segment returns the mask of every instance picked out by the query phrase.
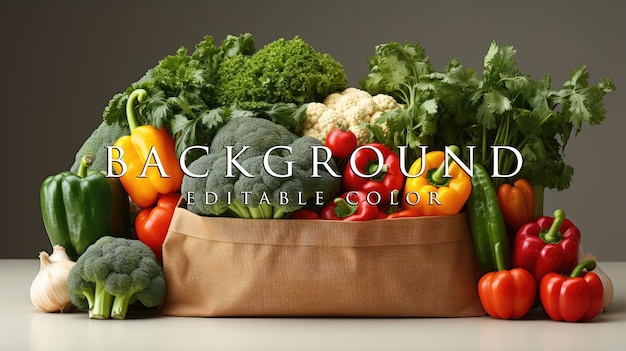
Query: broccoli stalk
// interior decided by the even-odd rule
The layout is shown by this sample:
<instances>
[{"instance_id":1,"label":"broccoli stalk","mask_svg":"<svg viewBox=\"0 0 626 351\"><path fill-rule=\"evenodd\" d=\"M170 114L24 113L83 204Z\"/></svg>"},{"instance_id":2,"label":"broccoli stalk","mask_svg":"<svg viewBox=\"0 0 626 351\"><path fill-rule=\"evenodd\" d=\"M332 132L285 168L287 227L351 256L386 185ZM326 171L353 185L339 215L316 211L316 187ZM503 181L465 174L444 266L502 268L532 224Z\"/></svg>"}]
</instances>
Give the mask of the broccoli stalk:
<instances>
[{"instance_id":1,"label":"broccoli stalk","mask_svg":"<svg viewBox=\"0 0 626 351\"><path fill-rule=\"evenodd\" d=\"M242 202L236 199L234 199L230 205L229 204L228 209L236 216L242 218L251 218L253 217L251 212L249 208L245 206Z\"/></svg>"},{"instance_id":2,"label":"broccoli stalk","mask_svg":"<svg viewBox=\"0 0 626 351\"><path fill-rule=\"evenodd\" d=\"M111 317L111 309L113 298L113 296L109 293L106 290L103 282L95 282L95 291L93 295L93 301L90 305L89 312L89 317L93 319L107 319ZM87 298L89 302L89 297L87 297Z\"/></svg>"},{"instance_id":3,"label":"broccoli stalk","mask_svg":"<svg viewBox=\"0 0 626 351\"><path fill-rule=\"evenodd\" d=\"M245 205L238 199L234 199L228 209L237 217L242 218L267 219L278 219L282 218L286 215L285 211L281 209L264 202L257 206Z\"/></svg>"},{"instance_id":4,"label":"broccoli stalk","mask_svg":"<svg viewBox=\"0 0 626 351\"><path fill-rule=\"evenodd\" d=\"M88 310L89 318L94 319L107 319L111 317L111 311L113 296L108 292L106 290L103 282L92 282L84 280L79 274L71 274L68 278L68 289L70 292L70 297L72 304L79 308Z\"/></svg>"},{"instance_id":5,"label":"broccoli stalk","mask_svg":"<svg viewBox=\"0 0 626 351\"><path fill-rule=\"evenodd\" d=\"M131 300L136 291L129 291L129 293L122 295L114 296L113 301L111 308L111 317L115 319L125 319L128 309Z\"/></svg>"}]
</instances>

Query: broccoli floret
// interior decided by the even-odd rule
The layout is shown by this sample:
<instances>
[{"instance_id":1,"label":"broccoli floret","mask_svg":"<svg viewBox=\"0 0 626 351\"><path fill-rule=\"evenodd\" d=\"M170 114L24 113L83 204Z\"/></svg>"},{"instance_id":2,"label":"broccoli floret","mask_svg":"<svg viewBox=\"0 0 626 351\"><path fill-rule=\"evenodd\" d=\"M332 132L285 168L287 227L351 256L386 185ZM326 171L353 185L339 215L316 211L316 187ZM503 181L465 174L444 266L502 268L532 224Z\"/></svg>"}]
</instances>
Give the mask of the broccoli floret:
<instances>
[{"instance_id":1,"label":"broccoli floret","mask_svg":"<svg viewBox=\"0 0 626 351\"><path fill-rule=\"evenodd\" d=\"M149 247L138 240L109 236L105 236L94 242L78 259L69 274L67 284L71 301L77 308L89 309L89 317L93 319L125 319L129 304L139 301L146 307L156 307L164 297L166 288L162 267Z\"/></svg>"},{"instance_id":2,"label":"broccoli floret","mask_svg":"<svg viewBox=\"0 0 626 351\"><path fill-rule=\"evenodd\" d=\"M283 102L301 104L313 101L320 101L331 93L344 90L347 86L347 77L341 64L329 55L317 51L297 35L291 40L279 39L271 42L250 56L234 56L223 61L218 72L219 81L217 86L218 102L223 105L229 106L238 102L261 101L272 103Z\"/></svg>"},{"instance_id":3,"label":"broccoli floret","mask_svg":"<svg viewBox=\"0 0 626 351\"><path fill-rule=\"evenodd\" d=\"M271 174L265 168L263 162L263 156L256 156L245 160L242 164L243 168L255 175L255 178L245 177L239 177L234 185L235 198L242 204L246 204L252 218L281 218L287 213L295 211L302 207L298 203L298 192L302 192L301 198L312 198L307 196L308 190L306 186L306 180L307 176L302 169L295 167L292 171L293 176L288 179L282 179ZM277 174L288 174L287 163L291 158L271 154L268 158L268 166Z\"/></svg>"},{"instance_id":4,"label":"broccoli floret","mask_svg":"<svg viewBox=\"0 0 626 351\"><path fill-rule=\"evenodd\" d=\"M199 158L191 163L188 168L192 174L201 174L208 172L207 177L193 177L185 174L181 189L184 196L188 196L187 210L202 215L223 215L227 213L235 217L248 218L283 218L286 214L300 209L307 203L317 198L317 192L321 192L321 198L324 202L336 195L340 189L340 180L336 165L331 158L328 164L330 170L323 167L318 168L319 177L313 177L313 146L322 146L320 141L311 137L300 137L290 132L286 128L268 120L250 117L238 117L232 119L217 132L210 147L210 153ZM232 156L238 155L236 160L244 171L253 177L246 175L236 167L232 167L232 177L227 177L227 146L233 146ZM291 152L281 147L267 156L267 168L264 162L264 156L268 150L275 146L291 147ZM319 161L325 161L324 151L318 150L316 155ZM290 176L282 176L288 174L290 163L292 168ZM238 154L246 145L250 148ZM215 194L208 197L207 193Z\"/></svg>"},{"instance_id":5,"label":"broccoli floret","mask_svg":"<svg viewBox=\"0 0 626 351\"><path fill-rule=\"evenodd\" d=\"M247 158L264 154L269 148L279 145L289 145L299 137L291 132L283 126L261 118L247 117L234 117L222 127L218 130L211 142L210 148L213 153L221 153L226 154L226 146L232 146L234 155L245 146L250 147L237 160L243 160Z\"/></svg>"},{"instance_id":6,"label":"broccoli floret","mask_svg":"<svg viewBox=\"0 0 626 351\"><path fill-rule=\"evenodd\" d=\"M85 141L76 153L74 162L69 170L76 173L80 165L81 159L85 156L90 156L92 160L90 170L95 171L106 171L107 167L107 151L106 146L112 146L120 137L131 134L128 126L122 126L116 123L110 125L103 121L92 133Z\"/></svg>"}]
</instances>

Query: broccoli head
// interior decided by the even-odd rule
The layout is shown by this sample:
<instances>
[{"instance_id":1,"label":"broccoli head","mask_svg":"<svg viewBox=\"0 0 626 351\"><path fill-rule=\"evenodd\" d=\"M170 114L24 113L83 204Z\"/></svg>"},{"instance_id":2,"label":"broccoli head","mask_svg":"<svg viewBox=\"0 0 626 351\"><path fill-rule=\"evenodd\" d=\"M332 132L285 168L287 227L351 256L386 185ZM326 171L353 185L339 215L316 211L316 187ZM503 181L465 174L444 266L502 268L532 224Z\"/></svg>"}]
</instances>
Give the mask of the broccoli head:
<instances>
[{"instance_id":1,"label":"broccoli head","mask_svg":"<svg viewBox=\"0 0 626 351\"><path fill-rule=\"evenodd\" d=\"M77 308L89 309L89 317L93 319L125 319L129 305L137 301L148 307L156 307L164 297L166 289L164 276L162 267L149 247L138 240L109 236L105 236L94 242L78 259L69 274L67 284L71 301Z\"/></svg>"},{"instance_id":2,"label":"broccoli head","mask_svg":"<svg viewBox=\"0 0 626 351\"><path fill-rule=\"evenodd\" d=\"M120 137L131 134L128 126L124 126L114 123L110 125L103 121L84 142L83 144L76 153L74 162L69 170L76 173L80 165L81 159L85 156L90 156L92 160L90 170L95 171L107 171L107 151L106 146L112 146Z\"/></svg>"},{"instance_id":3,"label":"broccoli head","mask_svg":"<svg viewBox=\"0 0 626 351\"><path fill-rule=\"evenodd\" d=\"M313 101L320 101L331 93L344 90L347 86L347 77L341 64L329 55L317 51L297 35L292 40L279 39L269 43L252 55L245 56L240 55L225 59L220 66L218 75L219 81L217 86L218 102L223 105L229 106L240 102L260 101L275 103L283 102L301 104Z\"/></svg>"},{"instance_id":4,"label":"broccoli head","mask_svg":"<svg viewBox=\"0 0 626 351\"><path fill-rule=\"evenodd\" d=\"M315 148L323 146L320 141L311 137L301 137L292 133L282 126L265 119L249 117L237 117L232 119L217 132L211 144L209 154L202 156L190 164L188 168L191 174L202 175L206 173L206 177L193 177L188 174L183 178L181 192L188 198L187 209L199 215L230 215L243 218L280 218L305 206L318 201L324 202L336 195L340 189L340 180L335 162L331 158L326 164L313 168L313 159L315 155L320 163L326 160L325 151ZM234 166L234 162L230 162L232 174L228 174L229 159L227 147L232 147L230 159L237 162L241 167ZM265 156L269 149L276 146L281 146L269 154ZM320 175L314 177L314 170Z\"/></svg>"}]
</instances>

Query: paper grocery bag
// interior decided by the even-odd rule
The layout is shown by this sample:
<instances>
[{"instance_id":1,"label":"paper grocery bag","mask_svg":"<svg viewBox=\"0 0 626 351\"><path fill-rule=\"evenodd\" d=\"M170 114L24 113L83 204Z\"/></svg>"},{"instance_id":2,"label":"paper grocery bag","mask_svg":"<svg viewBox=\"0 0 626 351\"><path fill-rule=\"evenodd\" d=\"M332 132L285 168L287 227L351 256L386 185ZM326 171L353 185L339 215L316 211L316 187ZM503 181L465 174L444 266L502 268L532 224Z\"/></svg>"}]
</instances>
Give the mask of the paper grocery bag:
<instances>
[{"instance_id":1,"label":"paper grocery bag","mask_svg":"<svg viewBox=\"0 0 626 351\"><path fill-rule=\"evenodd\" d=\"M477 293L479 270L474 253L466 214L431 217L386 219L357 222L293 219L241 219L198 216L186 210L182 201L175 211L163 248L163 260L167 291L159 310L161 315L211 317L224 316L344 316L393 317L456 317L484 315Z\"/></svg>"}]
</instances>

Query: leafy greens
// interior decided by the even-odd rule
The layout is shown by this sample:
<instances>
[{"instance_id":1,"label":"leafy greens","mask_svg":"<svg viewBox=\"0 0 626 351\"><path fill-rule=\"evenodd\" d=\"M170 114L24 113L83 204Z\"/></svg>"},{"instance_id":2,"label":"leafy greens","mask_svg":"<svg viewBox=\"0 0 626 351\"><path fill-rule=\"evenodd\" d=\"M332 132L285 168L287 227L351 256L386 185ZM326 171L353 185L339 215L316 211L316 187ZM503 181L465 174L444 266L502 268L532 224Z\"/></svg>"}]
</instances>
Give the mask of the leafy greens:
<instances>
[{"instance_id":1,"label":"leafy greens","mask_svg":"<svg viewBox=\"0 0 626 351\"><path fill-rule=\"evenodd\" d=\"M525 177L542 195L544 188L563 190L569 188L574 169L564 161L564 151L572 132L579 133L584 124L594 125L603 122L606 112L603 105L604 96L616 88L609 78L603 78L595 85L589 84L589 74L585 66L576 67L560 90L551 89L551 75L546 75L538 81L520 71L514 58L516 51L512 46L499 46L493 41L485 55L482 76L453 59L441 72L435 70L419 44L390 42L376 47L374 56L368 59L369 74L359 82L362 88L371 93L386 93L395 97L404 107L386 113L370 126L372 139L392 146L405 145L416 153L408 156L408 163L419 157L418 146L425 145L432 149L441 149L445 146L454 144L466 151L465 160L468 158L466 146L475 146L476 161L493 172L493 145L512 146L521 152L523 164L518 177ZM497 161L499 174L510 174L517 166L513 153L499 152ZM493 178L496 187L507 179Z\"/></svg>"},{"instance_id":2,"label":"leafy greens","mask_svg":"<svg viewBox=\"0 0 626 351\"><path fill-rule=\"evenodd\" d=\"M167 56L154 67L148 70L137 82L133 83L123 92L114 95L104 110L103 117L108 124L116 123L122 125L126 124L126 103L133 90L144 89L148 92L148 99L137 106L138 124L150 124L157 128L167 127L172 135L176 135L176 148L179 155L186 147L197 144L207 144L217 129L228 121L232 112L230 108L217 106L215 99L215 87L217 83L217 72L220 64L226 57L238 55L252 55L256 49L254 41L250 33L239 36L227 36L218 47L211 36L207 36L195 46L195 50L190 56L186 48L180 47L175 54Z\"/></svg>"},{"instance_id":3,"label":"leafy greens","mask_svg":"<svg viewBox=\"0 0 626 351\"><path fill-rule=\"evenodd\" d=\"M291 41L277 40L256 51L253 37L247 33L239 36L229 35L217 46L212 36L205 36L190 55L186 48L180 47L175 54L167 56L123 92L114 95L103 112L103 117L107 124L126 125L126 102L133 91L140 88L148 91L148 98L135 107L139 124L149 124L157 128L166 128L176 141L176 151L179 156L191 145L209 145L216 132L233 117L244 116L265 118L296 132L306 113L306 103L311 96L323 96L345 88L347 81L343 68L327 54L319 53L297 36ZM303 82L308 84L289 84L281 89L273 88L271 98L266 95L239 98L237 94L261 83L265 84L268 80L275 82ZM200 156L192 151L186 161L190 162ZM251 68L238 63L255 63ZM236 80L235 77L244 76L249 80ZM284 57L290 58L287 62L282 62ZM224 95L230 98L225 103Z\"/></svg>"}]
</instances>

